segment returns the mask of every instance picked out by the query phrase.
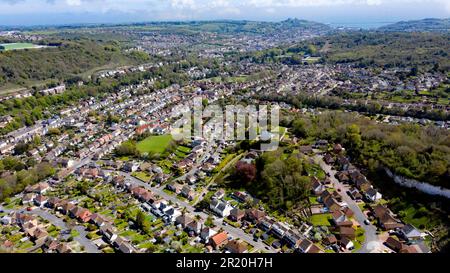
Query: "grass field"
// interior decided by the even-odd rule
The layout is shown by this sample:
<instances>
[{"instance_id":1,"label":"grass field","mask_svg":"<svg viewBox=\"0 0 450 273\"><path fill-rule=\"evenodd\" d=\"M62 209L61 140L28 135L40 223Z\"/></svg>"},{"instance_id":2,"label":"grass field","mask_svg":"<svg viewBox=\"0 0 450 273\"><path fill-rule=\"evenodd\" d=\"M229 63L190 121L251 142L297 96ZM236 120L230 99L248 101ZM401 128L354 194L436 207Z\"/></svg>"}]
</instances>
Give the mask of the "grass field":
<instances>
[{"instance_id":1,"label":"grass field","mask_svg":"<svg viewBox=\"0 0 450 273\"><path fill-rule=\"evenodd\" d=\"M331 220L331 215L330 213L326 213L324 214L320 214L312 215L309 220L315 226L329 226L331 225L329 221L330 218Z\"/></svg>"},{"instance_id":2,"label":"grass field","mask_svg":"<svg viewBox=\"0 0 450 273\"><path fill-rule=\"evenodd\" d=\"M8 43L4 44L0 44L0 51L4 50L5 51L14 50L27 49L38 48L39 46L29 43Z\"/></svg>"},{"instance_id":3,"label":"grass field","mask_svg":"<svg viewBox=\"0 0 450 273\"><path fill-rule=\"evenodd\" d=\"M163 135L161 136L151 136L137 143L137 149L142 153L150 153L148 152L157 153L163 153L169 145L172 140L172 139L171 135Z\"/></svg>"}]
</instances>

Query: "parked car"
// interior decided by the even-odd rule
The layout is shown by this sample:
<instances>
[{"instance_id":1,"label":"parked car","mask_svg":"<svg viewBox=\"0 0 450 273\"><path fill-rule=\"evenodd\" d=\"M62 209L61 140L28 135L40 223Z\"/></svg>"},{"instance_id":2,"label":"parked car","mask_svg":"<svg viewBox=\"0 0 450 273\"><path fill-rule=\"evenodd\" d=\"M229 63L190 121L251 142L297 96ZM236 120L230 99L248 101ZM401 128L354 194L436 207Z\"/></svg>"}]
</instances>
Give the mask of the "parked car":
<instances>
[{"instance_id":1,"label":"parked car","mask_svg":"<svg viewBox=\"0 0 450 273\"><path fill-rule=\"evenodd\" d=\"M364 224L369 225L371 224L369 220L367 219L365 219L364 222Z\"/></svg>"}]
</instances>

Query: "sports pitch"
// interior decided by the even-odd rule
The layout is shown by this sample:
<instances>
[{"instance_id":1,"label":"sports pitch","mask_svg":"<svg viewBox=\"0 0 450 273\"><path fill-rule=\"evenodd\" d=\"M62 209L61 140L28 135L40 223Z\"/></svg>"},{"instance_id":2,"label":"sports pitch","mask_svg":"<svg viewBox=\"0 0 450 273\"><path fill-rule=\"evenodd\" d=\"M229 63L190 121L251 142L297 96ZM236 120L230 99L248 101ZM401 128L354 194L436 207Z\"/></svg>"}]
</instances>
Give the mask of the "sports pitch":
<instances>
[{"instance_id":1,"label":"sports pitch","mask_svg":"<svg viewBox=\"0 0 450 273\"><path fill-rule=\"evenodd\" d=\"M0 44L0 51L8 51L13 50L28 49L39 48L40 46L29 43L7 43L5 44Z\"/></svg>"}]
</instances>

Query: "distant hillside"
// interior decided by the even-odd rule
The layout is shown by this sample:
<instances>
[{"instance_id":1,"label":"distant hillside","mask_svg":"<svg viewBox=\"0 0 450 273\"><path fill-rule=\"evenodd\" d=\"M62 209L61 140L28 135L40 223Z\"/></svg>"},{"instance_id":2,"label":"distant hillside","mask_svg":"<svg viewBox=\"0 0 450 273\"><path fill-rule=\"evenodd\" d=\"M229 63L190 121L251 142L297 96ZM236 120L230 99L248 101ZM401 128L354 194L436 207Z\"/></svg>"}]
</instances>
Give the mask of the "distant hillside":
<instances>
[{"instance_id":1,"label":"distant hillside","mask_svg":"<svg viewBox=\"0 0 450 273\"><path fill-rule=\"evenodd\" d=\"M322 39L318 39L319 43L315 46L319 48L327 42L329 49L321 55L327 62L336 63L353 63L362 66L377 66L386 68L393 67L401 67L405 68L418 67L420 70L439 69L447 72L450 68L449 54L450 56L450 35L442 33L403 33L358 32L334 35Z\"/></svg>"},{"instance_id":2,"label":"distant hillside","mask_svg":"<svg viewBox=\"0 0 450 273\"><path fill-rule=\"evenodd\" d=\"M155 30L167 32L175 31L198 32L212 32L222 34L244 33L251 34L271 34L288 32L294 30L306 30L314 32L321 32L331 30L331 28L324 24L311 21L295 19L288 19L288 20L277 22L248 21L244 20L227 20L205 21L194 21L172 22L157 22L141 23L127 24L112 26L110 27L136 27L148 30Z\"/></svg>"},{"instance_id":3,"label":"distant hillside","mask_svg":"<svg viewBox=\"0 0 450 273\"><path fill-rule=\"evenodd\" d=\"M58 80L63 80L73 76L101 66L117 64L122 65L132 64L140 61L134 56L123 54L118 45L114 43L100 43L87 40L72 41L62 40L59 46L48 48L0 52L0 89L6 86L15 86L30 87L34 82L51 79Z\"/></svg>"},{"instance_id":4,"label":"distant hillside","mask_svg":"<svg viewBox=\"0 0 450 273\"><path fill-rule=\"evenodd\" d=\"M428 19L409 21L403 21L392 24L385 26L379 28L379 30L384 31L402 31L415 32L413 31L422 32L450 32L450 18L445 19L427 18Z\"/></svg>"}]
</instances>

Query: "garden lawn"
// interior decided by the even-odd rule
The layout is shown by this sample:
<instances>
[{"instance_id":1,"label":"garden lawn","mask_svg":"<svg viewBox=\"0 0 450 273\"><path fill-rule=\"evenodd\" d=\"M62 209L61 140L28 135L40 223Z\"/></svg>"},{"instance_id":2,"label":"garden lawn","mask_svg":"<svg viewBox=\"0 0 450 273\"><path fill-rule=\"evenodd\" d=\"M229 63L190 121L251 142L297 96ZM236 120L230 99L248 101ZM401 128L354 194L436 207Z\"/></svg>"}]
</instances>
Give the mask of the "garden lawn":
<instances>
[{"instance_id":1,"label":"garden lawn","mask_svg":"<svg viewBox=\"0 0 450 273\"><path fill-rule=\"evenodd\" d=\"M330 226L329 218L330 219L331 219L331 215L330 213L326 213L324 214L320 214L312 215L309 220L315 226Z\"/></svg>"},{"instance_id":2,"label":"garden lawn","mask_svg":"<svg viewBox=\"0 0 450 273\"><path fill-rule=\"evenodd\" d=\"M142 153L163 153L169 145L172 140L172 136L170 135L163 135L159 136L151 136L137 143L137 149Z\"/></svg>"}]
</instances>

